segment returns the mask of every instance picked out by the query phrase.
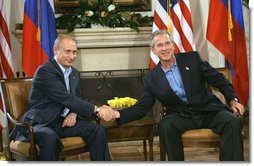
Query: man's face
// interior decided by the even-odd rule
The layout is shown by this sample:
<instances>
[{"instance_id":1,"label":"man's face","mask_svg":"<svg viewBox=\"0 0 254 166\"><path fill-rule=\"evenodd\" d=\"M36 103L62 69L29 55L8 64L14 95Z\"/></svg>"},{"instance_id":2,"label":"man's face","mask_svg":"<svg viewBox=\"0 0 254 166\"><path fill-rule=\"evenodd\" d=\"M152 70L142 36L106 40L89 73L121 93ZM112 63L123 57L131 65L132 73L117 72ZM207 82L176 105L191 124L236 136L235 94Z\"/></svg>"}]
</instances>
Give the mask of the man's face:
<instances>
[{"instance_id":1,"label":"man's face","mask_svg":"<svg viewBox=\"0 0 254 166\"><path fill-rule=\"evenodd\" d=\"M168 61L173 57L174 53L174 44L170 39L167 34L161 34L163 35L158 35L154 37L154 45L151 49L155 55L157 55L158 58L162 61Z\"/></svg>"},{"instance_id":2,"label":"man's face","mask_svg":"<svg viewBox=\"0 0 254 166\"><path fill-rule=\"evenodd\" d=\"M76 43L72 40L67 38L68 39L63 39L59 46L59 50L58 48L54 48L54 51L57 61L65 68L71 67L77 55L77 47Z\"/></svg>"}]
</instances>

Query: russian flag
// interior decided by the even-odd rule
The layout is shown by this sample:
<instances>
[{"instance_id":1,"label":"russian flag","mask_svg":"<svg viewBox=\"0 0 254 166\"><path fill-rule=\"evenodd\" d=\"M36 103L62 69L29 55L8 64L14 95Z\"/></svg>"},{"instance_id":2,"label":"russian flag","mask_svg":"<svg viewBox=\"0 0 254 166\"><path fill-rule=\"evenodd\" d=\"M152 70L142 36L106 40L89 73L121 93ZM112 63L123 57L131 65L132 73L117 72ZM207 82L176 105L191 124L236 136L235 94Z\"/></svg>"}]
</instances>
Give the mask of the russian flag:
<instances>
[{"instance_id":1,"label":"russian flag","mask_svg":"<svg viewBox=\"0 0 254 166\"><path fill-rule=\"evenodd\" d=\"M22 50L22 66L23 70L28 77L32 77L39 66L48 60L54 57L53 49L53 45L57 35L55 17L54 8L54 4L53 0L25 0L24 19L23 27Z\"/></svg>"},{"instance_id":2,"label":"russian flag","mask_svg":"<svg viewBox=\"0 0 254 166\"><path fill-rule=\"evenodd\" d=\"M245 33L243 14L242 5L242 0L210 0L210 4L208 20L207 29L207 38L226 58L232 67L232 83L235 90L241 103L246 105L249 97L249 78L247 58L246 42Z\"/></svg>"}]
</instances>

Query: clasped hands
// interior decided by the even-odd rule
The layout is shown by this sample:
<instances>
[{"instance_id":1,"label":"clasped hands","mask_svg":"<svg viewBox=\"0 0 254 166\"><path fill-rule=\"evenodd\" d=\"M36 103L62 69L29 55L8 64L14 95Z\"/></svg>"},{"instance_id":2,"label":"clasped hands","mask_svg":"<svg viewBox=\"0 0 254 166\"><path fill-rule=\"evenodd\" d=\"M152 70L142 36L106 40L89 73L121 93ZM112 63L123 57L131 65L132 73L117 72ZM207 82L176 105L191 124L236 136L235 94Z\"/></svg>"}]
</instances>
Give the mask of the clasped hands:
<instances>
[{"instance_id":1,"label":"clasped hands","mask_svg":"<svg viewBox=\"0 0 254 166\"><path fill-rule=\"evenodd\" d=\"M115 119L120 117L120 116L119 112L106 105L104 105L100 107L99 106L100 110L97 114L98 117L103 120L107 122L110 121L114 120ZM76 120L77 114L75 113L72 113L68 114L65 118L63 122L62 127L72 127L76 124Z\"/></svg>"},{"instance_id":2,"label":"clasped hands","mask_svg":"<svg viewBox=\"0 0 254 166\"><path fill-rule=\"evenodd\" d=\"M105 122L111 121L117 118L120 118L120 113L116 110L115 110L110 107L106 105L104 105L98 108L101 110L97 113L97 116L102 120L107 121Z\"/></svg>"}]
</instances>

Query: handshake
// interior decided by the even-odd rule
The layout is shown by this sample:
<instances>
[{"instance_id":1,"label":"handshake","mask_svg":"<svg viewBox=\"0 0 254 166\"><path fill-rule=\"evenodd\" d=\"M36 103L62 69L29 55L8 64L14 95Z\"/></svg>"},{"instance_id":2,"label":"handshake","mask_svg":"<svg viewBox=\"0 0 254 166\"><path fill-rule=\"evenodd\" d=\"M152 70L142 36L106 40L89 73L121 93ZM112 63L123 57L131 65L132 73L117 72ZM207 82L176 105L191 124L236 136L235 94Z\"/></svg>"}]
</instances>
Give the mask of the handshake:
<instances>
[{"instance_id":1,"label":"handshake","mask_svg":"<svg viewBox=\"0 0 254 166\"><path fill-rule=\"evenodd\" d=\"M116 110L115 110L110 107L106 105L104 105L100 107L95 106L95 110L96 114L98 117L99 118L102 120L107 121L105 122L111 121L117 118L120 118L120 113Z\"/></svg>"}]
</instances>

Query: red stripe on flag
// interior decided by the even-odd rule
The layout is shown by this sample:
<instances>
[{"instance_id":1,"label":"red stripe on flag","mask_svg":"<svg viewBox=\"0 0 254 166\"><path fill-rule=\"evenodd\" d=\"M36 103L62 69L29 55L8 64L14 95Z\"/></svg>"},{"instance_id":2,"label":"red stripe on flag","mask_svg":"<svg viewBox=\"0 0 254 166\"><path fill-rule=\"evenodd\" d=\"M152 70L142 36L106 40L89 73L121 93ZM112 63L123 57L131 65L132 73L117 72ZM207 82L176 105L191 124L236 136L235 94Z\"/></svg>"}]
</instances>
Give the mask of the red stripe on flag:
<instances>
[{"instance_id":1,"label":"red stripe on flag","mask_svg":"<svg viewBox=\"0 0 254 166\"><path fill-rule=\"evenodd\" d=\"M11 46L10 41L8 29L7 25L4 18L2 14L2 11L0 14L0 27L5 39L6 39L7 42L9 46Z\"/></svg>"},{"instance_id":2,"label":"red stripe on flag","mask_svg":"<svg viewBox=\"0 0 254 166\"><path fill-rule=\"evenodd\" d=\"M188 7L186 5L182 0L180 0L179 3L183 17L185 18L192 31L193 31L192 21L191 14Z\"/></svg>"},{"instance_id":3,"label":"red stripe on flag","mask_svg":"<svg viewBox=\"0 0 254 166\"><path fill-rule=\"evenodd\" d=\"M10 40L9 36L8 27L7 27L5 14L3 0L0 0L0 78L13 78L14 76L13 66L12 61L12 57ZM4 109L5 108L3 104L2 94L2 90L0 90L0 108L2 112L1 113L5 114ZM0 124L0 133L3 128L2 124L1 126ZM0 119L2 123L5 119ZM1 84L0 82L0 86L2 86Z\"/></svg>"},{"instance_id":4,"label":"red stripe on flag","mask_svg":"<svg viewBox=\"0 0 254 166\"><path fill-rule=\"evenodd\" d=\"M34 73L40 65L48 60L48 58L47 56L42 49L40 43L36 38L37 33L38 29L37 28L26 14L24 16L23 41L22 46L22 67L27 76L30 77L34 75Z\"/></svg>"},{"instance_id":5,"label":"red stripe on flag","mask_svg":"<svg viewBox=\"0 0 254 166\"><path fill-rule=\"evenodd\" d=\"M10 66L8 61L7 60L4 51L3 53L2 45L0 48L0 55L1 63L0 61L1 65L0 63L1 69L0 78L3 78L4 77L3 73L5 73L7 79L8 78L13 78L14 76L14 74Z\"/></svg>"},{"instance_id":6,"label":"red stripe on flag","mask_svg":"<svg viewBox=\"0 0 254 166\"><path fill-rule=\"evenodd\" d=\"M242 104L246 105L249 97L249 83L248 68L247 57L246 42L245 33L241 26L235 21L233 17L232 41L229 41L228 34L228 10L226 6L219 0L211 0L210 5L208 21L207 28L207 39L223 54L233 67L234 73L232 76L232 83L237 95L239 99ZM231 1L232 4L236 1Z\"/></svg>"},{"instance_id":7,"label":"red stripe on flag","mask_svg":"<svg viewBox=\"0 0 254 166\"><path fill-rule=\"evenodd\" d=\"M8 28L5 19L5 14L3 6L3 1L1 0L0 3L0 31L1 35L0 42L0 69L0 78L13 78L14 76L13 66L12 61L11 47L9 35Z\"/></svg>"},{"instance_id":8,"label":"red stripe on flag","mask_svg":"<svg viewBox=\"0 0 254 166\"><path fill-rule=\"evenodd\" d=\"M179 19L173 10L172 12L171 10L170 14L171 18L175 28L176 28L180 36L183 47L185 51L186 52L193 51L192 47L185 35L182 29L182 27ZM175 49L175 53L178 53L180 52L176 52L176 51Z\"/></svg>"},{"instance_id":9,"label":"red stripe on flag","mask_svg":"<svg viewBox=\"0 0 254 166\"><path fill-rule=\"evenodd\" d=\"M159 29L167 29L167 26L160 17L156 11L154 13L154 22L158 28Z\"/></svg>"}]
</instances>

